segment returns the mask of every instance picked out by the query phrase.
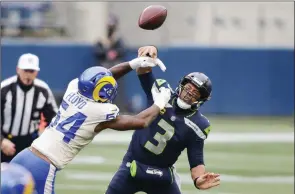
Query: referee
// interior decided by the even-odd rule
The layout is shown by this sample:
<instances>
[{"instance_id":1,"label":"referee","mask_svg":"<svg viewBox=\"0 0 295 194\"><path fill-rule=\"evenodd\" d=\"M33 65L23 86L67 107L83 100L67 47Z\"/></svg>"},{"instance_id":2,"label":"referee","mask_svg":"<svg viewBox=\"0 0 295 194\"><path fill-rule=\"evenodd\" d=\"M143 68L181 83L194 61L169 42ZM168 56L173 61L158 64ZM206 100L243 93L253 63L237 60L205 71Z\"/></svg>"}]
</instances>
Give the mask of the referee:
<instances>
[{"instance_id":1,"label":"referee","mask_svg":"<svg viewBox=\"0 0 295 194\"><path fill-rule=\"evenodd\" d=\"M1 162L10 162L15 155L24 149L30 146L34 139L38 138L38 130L40 122L41 114L43 114L46 123L50 123L51 119L55 116L57 109L56 103L53 95L48 85L43 81L36 78L39 71L39 58L33 54L27 53L20 56L17 66L17 75L11 77L1 82L1 133L2 137L1 150Z\"/></svg>"}]
</instances>

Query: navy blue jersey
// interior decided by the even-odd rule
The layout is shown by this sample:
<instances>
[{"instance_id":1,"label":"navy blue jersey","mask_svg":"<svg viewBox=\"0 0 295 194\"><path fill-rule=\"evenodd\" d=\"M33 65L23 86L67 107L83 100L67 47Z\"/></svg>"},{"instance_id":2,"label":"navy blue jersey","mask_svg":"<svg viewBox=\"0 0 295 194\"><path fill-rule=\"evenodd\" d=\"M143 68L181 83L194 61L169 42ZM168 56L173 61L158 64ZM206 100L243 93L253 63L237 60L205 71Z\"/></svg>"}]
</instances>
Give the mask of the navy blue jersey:
<instances>
[{"instance_id":1,"label":"navy blue jersey","mask_svg":"<svg viewBox=\"0 0 295 194\"><path fill-rule=\"evenodd\" d=\"M191 167L192 168L201 164L204 164L203 155L204 140L205 140L210 130L210 124L206 117L205 117L198 111L193 111L195 112L180 109L176 104L177 95L173 95L165 109L161 111L161 113L151 124L147 129L137 130L133 134L132 139L126 154L124 160L136 160L142 163L160 167L171 167L177 160L182 151L187 148L188 159ZM151 88L155 80L153 77L152 73L148 73L139 76L143 88L147 96L149 104L153 103L151 92Z\"/></svg>"}]
</instances>

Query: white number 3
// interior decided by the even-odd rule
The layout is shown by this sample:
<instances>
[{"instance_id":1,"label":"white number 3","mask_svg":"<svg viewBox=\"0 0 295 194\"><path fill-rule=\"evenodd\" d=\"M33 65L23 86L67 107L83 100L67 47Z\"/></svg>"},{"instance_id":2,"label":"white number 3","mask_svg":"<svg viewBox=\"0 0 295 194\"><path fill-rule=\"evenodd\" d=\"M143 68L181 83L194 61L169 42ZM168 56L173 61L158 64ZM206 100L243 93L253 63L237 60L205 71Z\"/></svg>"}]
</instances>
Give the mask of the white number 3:
<instances>
[{"instance_id":1,"label":"white number 3","mask_svg":"<svg viewBox=\"0 0 295 194\"><path fill-rule=\"evenodd\" d=\"M168 142L173 136L175 131L174 127L169 124L169 123L162 119L161 119L158 124L164 131L165 129L165 134L160 134L158 131L155 135L154 138L158 143L158 145L157 146L152 143L149 141L146 143L144 147L151 152L157 155L161 154L165 148L167 144L167 140Z\"/></svg>"}]
</instances>

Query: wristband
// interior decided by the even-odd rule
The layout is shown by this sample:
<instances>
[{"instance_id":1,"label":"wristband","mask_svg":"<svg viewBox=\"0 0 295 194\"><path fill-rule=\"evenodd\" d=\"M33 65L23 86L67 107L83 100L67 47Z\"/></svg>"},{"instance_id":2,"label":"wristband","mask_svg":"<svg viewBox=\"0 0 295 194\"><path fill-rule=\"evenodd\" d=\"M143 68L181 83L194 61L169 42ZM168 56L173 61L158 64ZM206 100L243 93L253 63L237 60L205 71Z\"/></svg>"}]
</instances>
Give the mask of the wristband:
<instances>
[{"instance_id":1,"label":"wristband","mask_svg":"<svg viewBox=\"0 0 295 194\"><path fill-rule=\"evenodd\" d=\"M159 107L160 111L161 110L165 108L165 104L163 102L159 101L155 101L154 104Z\"/></svg>"},{"instance_id":2,"label":"wristband","mask_svg":"<svg viewBox=\"0 0 295 194\"><path fill-rule=\"evenodd\" d=\"M198 189L200 188L198 188L196 183L199 177L198 177L194 179L194 186Z\"/></svg>"}]
</instances>

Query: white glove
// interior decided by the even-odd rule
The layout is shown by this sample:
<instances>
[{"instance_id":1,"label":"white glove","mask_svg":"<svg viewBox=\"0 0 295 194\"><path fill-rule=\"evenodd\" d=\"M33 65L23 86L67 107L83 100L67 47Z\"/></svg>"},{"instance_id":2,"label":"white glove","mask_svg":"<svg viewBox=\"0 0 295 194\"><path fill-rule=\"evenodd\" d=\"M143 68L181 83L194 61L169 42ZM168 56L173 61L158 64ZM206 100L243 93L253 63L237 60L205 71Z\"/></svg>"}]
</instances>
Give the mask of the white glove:
<instances>
[{"instance_id":1,"label":"white glove","mask_svg":"<svg viewBox=\"0 0 295 194\"><path fill-rule=\"evenodd\" d=\"M170 99L171 95L171 90L167 88L163 87L162 86L159 90L161 91L158 91L156 87L153 87L152 90L151 90L154 101L154 104L158 106L160 109L160 110L164 109L166 104L167 104Z\"/></svg>"},{"instance_id":2,"label":"white glove","mask_svg":"<svg viewBox=\"0 0 295 194\"><path fill-rule=\"evenodd\" d=\"M140 67L153 67L158 65L160 67L163 72L165 72L166 68L166 67L160 59L156 58L156 59L148 57L139 57L134 59L130 61L129 62L130 66L132 69L136 69Z\"/></svg>"}]
</instances>

